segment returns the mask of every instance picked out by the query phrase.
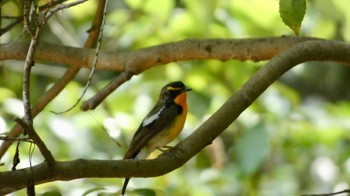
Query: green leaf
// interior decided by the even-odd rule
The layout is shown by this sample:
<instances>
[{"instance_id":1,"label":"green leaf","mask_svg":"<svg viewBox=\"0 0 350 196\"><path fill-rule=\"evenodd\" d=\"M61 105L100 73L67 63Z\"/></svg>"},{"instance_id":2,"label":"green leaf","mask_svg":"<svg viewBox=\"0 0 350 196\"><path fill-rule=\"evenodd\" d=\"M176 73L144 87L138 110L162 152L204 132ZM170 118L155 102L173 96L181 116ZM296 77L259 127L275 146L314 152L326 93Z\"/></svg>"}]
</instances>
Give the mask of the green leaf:
<instances>
[{"instance_id":1,"label":"green leaf","mask_svg":"<svg viewBox=\"0 0 350 196\"><path fill-rule=\"evenodd\" d=\"M246 174L251 174L258 170L258 169L266 158L270 149L269 144L269 134L267 131L267 127L261 123L254 127L247 129L237 143L237 147L235 153L237 154L238 162L241 167L242 171Z\"/></svg>"},{"instance_id":2,"label":"green leaf","mask_svg":"<svg viewBox=\"0 0 350 196\"><path fill-rule=\"evenodd\" d=\"M299 35L300 27L306 11L306 0L280 0L279 3L279 8L280 16L285 24L291 28L295 33L297 35Z\"/></svg>"}]
</instances>

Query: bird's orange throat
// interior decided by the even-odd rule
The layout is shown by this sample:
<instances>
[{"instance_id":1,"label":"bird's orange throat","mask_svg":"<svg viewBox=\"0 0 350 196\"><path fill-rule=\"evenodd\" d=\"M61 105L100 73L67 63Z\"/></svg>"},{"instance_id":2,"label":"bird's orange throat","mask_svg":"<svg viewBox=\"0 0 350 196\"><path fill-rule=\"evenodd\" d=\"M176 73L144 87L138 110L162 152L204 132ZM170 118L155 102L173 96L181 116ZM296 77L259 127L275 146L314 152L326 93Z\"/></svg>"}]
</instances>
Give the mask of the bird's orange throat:
<instances>
[{"instance_id":1,"label":"bird's orange throat","mask_svg":"<svg viewBox=\"0 0 350 196\"><path fill-rule=\"evenodd\" d=\"M187 93L185 92L183 93L182 93L175 98L174 102L179 105L182 106L183 110L183 111L187 113L187 105L186 101Z\"/></svg>"}]
</instances>

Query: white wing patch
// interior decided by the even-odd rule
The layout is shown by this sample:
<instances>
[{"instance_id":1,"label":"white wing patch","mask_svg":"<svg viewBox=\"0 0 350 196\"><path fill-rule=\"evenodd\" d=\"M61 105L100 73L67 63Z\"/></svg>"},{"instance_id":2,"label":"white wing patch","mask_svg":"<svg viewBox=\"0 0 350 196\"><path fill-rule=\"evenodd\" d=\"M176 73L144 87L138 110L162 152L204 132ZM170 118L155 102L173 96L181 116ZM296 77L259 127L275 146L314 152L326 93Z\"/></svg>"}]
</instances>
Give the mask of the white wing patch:
<instances>
[{"instance_id":1,"label":"white wing patch","mask_svg":"<svg viewBox=\"0 0 350 196\"><path fill-rule=\"evenodd\" d=\"M147 126L152 123L159 118L159 117L161 113L165 108L165 106L163 106L158 112L148 117L143 120L142 125L143 127Z\"/></svg>"}]
</instances>

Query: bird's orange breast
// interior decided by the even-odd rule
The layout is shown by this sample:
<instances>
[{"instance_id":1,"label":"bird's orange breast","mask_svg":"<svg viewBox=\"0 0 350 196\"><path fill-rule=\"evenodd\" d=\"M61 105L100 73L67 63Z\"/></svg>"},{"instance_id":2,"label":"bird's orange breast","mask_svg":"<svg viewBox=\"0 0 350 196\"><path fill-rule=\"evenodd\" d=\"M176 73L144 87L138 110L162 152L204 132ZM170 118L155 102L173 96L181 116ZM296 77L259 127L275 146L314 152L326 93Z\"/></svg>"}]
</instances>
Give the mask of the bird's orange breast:
<instances>
[{"instance_id":1,"label":"bird's orange breast","mask_svg":"<svg viewBox=\"0 0 350 196\"><path fill-rule=\"evenodd\" d=\"M175 139L181 132L185 123L188 110L186 100L186 93L182 93L175 98L174 102L182 107L182 113L177 116L174 120L172 124L168 128L164 130L160 133L155 136L148 142L147 147L149 150L153 150L157 147L161 147L169 143Z\"/></svg>"},{"instance_id":2,"label":"bird's orange breast","mask_svg":"<svg viewBox=\"0 0 350 196\"><path fill-rule=\"evenodd\" d=\"M187 93L185 92L183 93L182 93L175 98L174 101L177 105L179 105L183 108L183 112L187 113L187 109L188 110L186 101Z\"/></svg>"}]
</instances>

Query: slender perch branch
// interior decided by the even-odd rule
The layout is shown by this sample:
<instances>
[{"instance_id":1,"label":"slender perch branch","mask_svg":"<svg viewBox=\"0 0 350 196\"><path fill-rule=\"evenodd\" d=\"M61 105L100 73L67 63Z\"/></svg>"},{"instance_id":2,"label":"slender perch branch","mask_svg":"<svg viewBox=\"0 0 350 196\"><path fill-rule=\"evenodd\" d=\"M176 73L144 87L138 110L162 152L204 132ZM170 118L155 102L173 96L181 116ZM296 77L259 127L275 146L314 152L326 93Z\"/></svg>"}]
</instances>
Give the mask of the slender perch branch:
<instances>
[{"instance_id":1,"label":"slender perch branch","mask_svg":"<svg viewBox=\"0 0 350 196\"><path fill-rule=\"evenodd\" d=\"M43 163L33 167L34 179L37 184L60 180L69 180L81 178L123 177L129 176L136 177L149 177L162 175L170 172L186 163L191 158L208 145L217 137L262 93L276 80L284 73L296 65L303 62L310 61L332 61L342 63L350 66L350 45L341 42L329 41L308 41L291 47L282 52L270 60L267 64L254 74L248 82L231 97L206 121L192 134L176 146L179 150L173 152L177 158L175 159L165 155L153 160L120 160L116 161L108 160L85 160L81 159L73 161L59 162L52 168L48 168L47 164ZM3 194L18 190L26 186L26 181L30 176L30 169L26 168L15 171L0 173L0 193Z\"/></svg>"}]
</instances>

